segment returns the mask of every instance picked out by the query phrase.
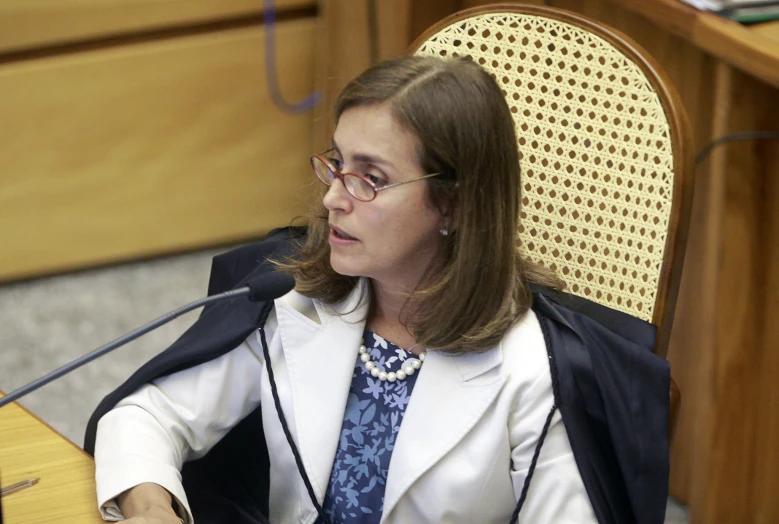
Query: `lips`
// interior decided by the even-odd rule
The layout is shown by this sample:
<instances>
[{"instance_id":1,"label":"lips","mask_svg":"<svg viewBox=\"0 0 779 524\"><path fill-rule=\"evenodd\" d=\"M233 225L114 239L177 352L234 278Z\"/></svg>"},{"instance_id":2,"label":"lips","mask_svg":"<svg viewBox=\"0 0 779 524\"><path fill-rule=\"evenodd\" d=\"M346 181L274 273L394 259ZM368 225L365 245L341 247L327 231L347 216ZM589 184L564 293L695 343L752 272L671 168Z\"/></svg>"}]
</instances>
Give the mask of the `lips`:
<instances>
[{"instance_id":1,"label":"lips","mask_svg":"<svg viewBox=\"0 0 779 524\"><path fill-rule=\"evenodd\" d=\"M345 240L358 240L341 229L336 227L331 224L330 223L330 227L334 235L338 238Z\"/></svg>"}]
</instances>

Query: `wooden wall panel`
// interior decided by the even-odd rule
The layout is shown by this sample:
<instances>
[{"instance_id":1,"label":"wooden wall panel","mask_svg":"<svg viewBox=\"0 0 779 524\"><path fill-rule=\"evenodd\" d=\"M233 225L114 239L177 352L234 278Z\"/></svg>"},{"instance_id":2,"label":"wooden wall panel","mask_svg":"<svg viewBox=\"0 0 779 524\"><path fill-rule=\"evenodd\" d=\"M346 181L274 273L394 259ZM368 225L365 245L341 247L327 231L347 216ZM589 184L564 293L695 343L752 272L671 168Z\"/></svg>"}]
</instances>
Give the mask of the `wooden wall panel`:
<instances>
[{"instance_id":1,"label":"wooden wall panel","mask_svg":"<svg viewBox=\"0 0 779 524\"><path fill-rule=\"evenodd\" d=\"M480 6L497 3L492 0L458 0L459 4L461 5L460 9L463 9ZM522 0L521 4L536 5L544 5L549 2L542 0Z\"/></svg>"},{"instance_id":2,"label":"wooden wall panel","mask_svg":"<svg viewBox=\"0 0 779 524\"><path fill-rule=\"evenodd\" d=\"M367 0L320 0L320 11L317 43L317 86L324 94L323 103L315 110L315 145L320 150L328 147L333 130L332 108L338 93L349 81L371 65L370 40ZM378 59L382 60L404 54L411 42L410 25L413 4L411 0L395 0L389 1L377 0L377 23Z\"/></svg>"},{"instance_id":3,"label":"wooden wall panel","mask_svg":"<svg viewBox=\"0 0 779 524\"><path fill-rule=\"evenodd\" d=\"M703 415L710 420L706 431L694 442L705 455L705 477L696 479L697 487L693 486L695 516L698 522L755 522L750 516L754 514L753 495L759 488L752 473L756 458L754 441L759 415L757 392L762 350L759 323L760 307L762 250L761 242L762 186L763 175L752 143L743 143L725 147L717 159L721 163L713 168L722 171L723 181L721 214L709 218L719 222L720 250L714 257L715 281L705 284L716 291L714 319L719 319L712 327L712 344L705 350L706 358L712 360L712 367L701 384L710 397L707 408L712 412ZM720 135L752 129L757 123L762 108L758 97L746 105L733 100L726 102L729 109ZM722 96L732 97L733 92L751 91L755 81L733 70ZM691 268L701 268L703 264L693 264ZM733 484L734 477L742 481ZM710 496L717 493L721 496L715 498Z\"/></svg>"},{"instance_id":4,"label":"wooden wall panel","mask_svg":"<svg viewBox=\"0 0 779 524\"><path fill-rule=\"evenodd\" d=\"M266 86L263 29L254 27L8 64L0 67L0 237L0 279L10 279L253 237L304 212L303 196L312 177L306 160L311 152L311 114L291 115L281 112L271 103ZM315 19L281 23L277 29L280 87L288 99L298 100L313 89Z\"/></svg>"},{"instance_id":5,"label":"wooden wall panel","mask_svg":"<svg viewBox=\"0 0 779 524\"><path fill-rule=\"evenodd\" d=\"M694 514L698 522L745 522L766 523L779 521L779 498L775 480L779 477L777 426L779 422L779 410L770 409L779 397L779 376L777 372L777 322L770 314L776 307L779 288L768 285L777 276L775 236L778 226L776 209L779 205L775 182L779 176L779 157L776 153L776 143L748 141L724 146L724 171L723 212L721 216L721 247L714 261L717 269L714 344L710 350L713 361L713 372L704 384L712 397L710 434L696 443L708 451L707 471L697 479L703 485L706 496ZM759 130L779 129L779 97L776 89L734 69L728 91L731 99L725 134Z\"/></svg>"},{"instance_id":6,"label":"wooden wall panel","mask_svg":"<svg viewBox=\"0 0 779 524\"><path fill-rule=\"evenodd\" d=\"M763 187L765 207L763 217L763 249L764 271L760 284L768 291L766 299L762 301L759 317L759 327L763 335L759 367L757 407L758 415L764 420L755 436L755 479L779 479L779 320L779 241L779 141L760 143L756 150L763 166L773 166L773 171L765 173L765 183ZM760 485L752 500L757 510L757 521L763 523L779 522L779 489L770 480ZM774 96L764 108L764 117L775 120L765 123L775 129L779 129L779 96Z\"/></svg>"},{"instance_id":7,"label":"wooden wall panel","mask_svg":"<svg viewBox=\"0 0 779 524\"><path fill-rule=\"evenodd\" d=\"M711 432L714 414L714 401L709 388L709 378L714 372L715 315L717 306L717 264L706 263L717 258L722 247L721 232L725 204L724 191L727 175L725 167L725 149L716 149L698 169L687 250L668 356L671 363L672 374L682 390L682 399L678 425L672 442L670 492L678 499L696 508L705 503L705 486L699 481L701 473L708 470L709 450L701 442L707 441ZM722 63L716 65L713 77L699 76L702 84L713 78L713 89L711 129L701 131L701 118L707 113L697 114L691 119L701 144L726 131L731 105L730 88L733 69ZM692 70L699 74L704 72Z\"/></svg>"},{"instance_id":8,"label":"wooden wall panel","mask_svg":"<svg viewBox=\"0 0 779 524\"><path fill-rule=\"evenodd\" d=\"M430 27L450 14L461 10L465 8L463 0L430 0L423 2L414 2L412 8L411 29L412 41Z\"/></svg>"},{"instance_id":9,"label":"wooden wall panel","mask_svg":"<svg viewBox=\"0 0 779 524\"><path fill-rule=\"evenodd\" d=\"M3 0L0 4L0 52L4 52L85 40L170 26L177 26L227 18L261 13L264 0L30 0ZM316 6L316 0L275 0L278 11Z\"/></svg>"}]
</instances>

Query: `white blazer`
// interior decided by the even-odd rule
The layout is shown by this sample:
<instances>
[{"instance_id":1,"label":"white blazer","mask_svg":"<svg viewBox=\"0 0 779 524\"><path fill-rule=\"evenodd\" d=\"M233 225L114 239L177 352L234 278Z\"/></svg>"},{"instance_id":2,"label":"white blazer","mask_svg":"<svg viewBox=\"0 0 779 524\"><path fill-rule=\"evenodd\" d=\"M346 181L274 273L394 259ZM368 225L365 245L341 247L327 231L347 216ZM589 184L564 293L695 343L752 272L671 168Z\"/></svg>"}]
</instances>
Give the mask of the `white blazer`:
<instances>
[{"instance_id":1,"label":"white blazer","mask_svg":"<svg viewBox=\"0 0 779 524\"><path fill-rule=\"evenodd\" d=\"M519 496L541 431L553 403L550 373L543 337L535 314L531 311L508 332L499 346L481 354L451 355L429 352L411 395L390 461L381 524L438 523L507 523ZM261 404L267 444L271 459L270 522L312 524L317 518L275 411L259 336L257 331L239 347L218 359L158 380L126 398L99 422L95 455L98 501L105 519L122 519L112 498L140 482L156 482L170 491L186 511L186 521L193 522L178 473L184 461L202 456L226 434L230 428ZM282 408L319 503L323 502L336 452L353 371L364 332L367 303L358 303L364 282L345 301L331 308L293 292L275 301L275 307L266 324L267 341ZM558 410L547 434L520 518L522 523L597 523L580 475Z\"/></svg>"}]
</instances>

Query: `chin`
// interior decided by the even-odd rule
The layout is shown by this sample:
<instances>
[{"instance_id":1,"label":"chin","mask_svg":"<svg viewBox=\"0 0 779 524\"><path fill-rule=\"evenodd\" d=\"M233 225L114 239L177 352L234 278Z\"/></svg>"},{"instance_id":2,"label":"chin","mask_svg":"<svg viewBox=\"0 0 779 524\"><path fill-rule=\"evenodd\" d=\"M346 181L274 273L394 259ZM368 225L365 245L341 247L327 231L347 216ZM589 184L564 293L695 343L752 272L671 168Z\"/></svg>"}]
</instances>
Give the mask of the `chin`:
<instances>
[{"instance_id":1,"label":"chin","mask_svg":"<svg viewBox=\"0 0 779 524\"><path fill-rule=\"evenodd\" d=\"M334 271L340 275L353 277L357 277L364 276L360 270L355 265L348 262L337 256L334 256L331 251L330 262L331 266Z\"/></svg>"}]
</instances>

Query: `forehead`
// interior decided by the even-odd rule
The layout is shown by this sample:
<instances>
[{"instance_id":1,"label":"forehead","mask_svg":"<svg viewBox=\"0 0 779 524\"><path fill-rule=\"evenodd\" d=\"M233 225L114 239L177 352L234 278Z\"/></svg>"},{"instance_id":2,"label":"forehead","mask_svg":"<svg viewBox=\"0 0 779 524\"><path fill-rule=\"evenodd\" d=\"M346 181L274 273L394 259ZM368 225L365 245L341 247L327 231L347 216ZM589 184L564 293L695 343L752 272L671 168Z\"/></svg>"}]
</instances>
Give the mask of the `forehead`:
<instances>
[{"instance_id":1,"label":"forehead","mask_svg":"<svg viewBox=\"0 0 779 524\"><path fill-rule=\"evenodd\" d=\"M334 145L338 147L341 153L347 157L362 155L375 156L394 163L416 162L418 150L418 139L397 122L387 104L360 106L349 108L341 114L333 138Z\"/></svg>"}]
</instances>

